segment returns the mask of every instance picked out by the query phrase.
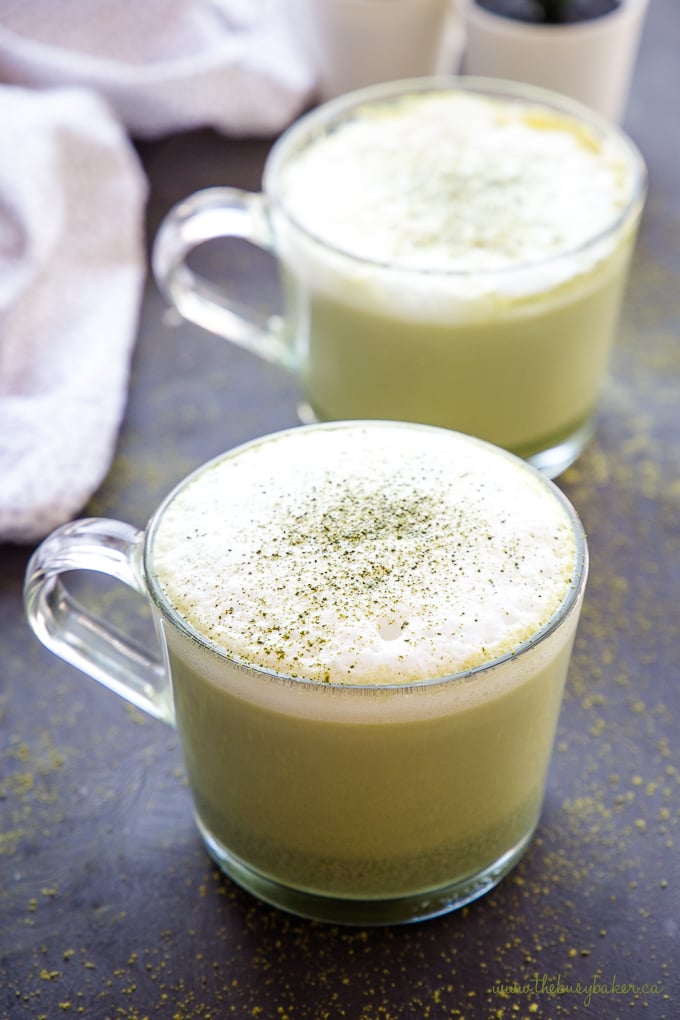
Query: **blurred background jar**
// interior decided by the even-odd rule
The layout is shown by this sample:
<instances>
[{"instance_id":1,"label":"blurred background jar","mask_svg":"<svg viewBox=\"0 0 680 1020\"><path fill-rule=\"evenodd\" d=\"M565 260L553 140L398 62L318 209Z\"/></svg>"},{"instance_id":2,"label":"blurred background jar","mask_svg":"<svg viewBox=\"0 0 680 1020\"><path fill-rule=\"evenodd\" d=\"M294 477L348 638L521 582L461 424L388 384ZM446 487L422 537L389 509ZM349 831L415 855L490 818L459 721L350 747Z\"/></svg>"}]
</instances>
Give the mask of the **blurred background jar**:
<instances>
[{"instance_id":1,"label":"blurred background jar","mask_svg":"<svg viewBox=\"0 0 680 1020\"><path fill-rule=\"evenodd\" d=\"M614 122L621 122L625 115L630 87L649 0L460 0L460 10L465 32L465 47L462 65L463 73L519 81L554 90L584 103Z\"/></svg>"},{"instance_id":2,"label":"blurred background jar","mask_svg":"<svg viewBox=\"0 0 680 1020\"><path fill-rule=\"evenodd\" d=\"M324 101L357 88L380 82L455 71L459 63L462 46L462 25L457 4L450 0L296 0L296 13L299 20L299 35L314 65L317 76L317 100Z\"/></svg>"}]
</instances>

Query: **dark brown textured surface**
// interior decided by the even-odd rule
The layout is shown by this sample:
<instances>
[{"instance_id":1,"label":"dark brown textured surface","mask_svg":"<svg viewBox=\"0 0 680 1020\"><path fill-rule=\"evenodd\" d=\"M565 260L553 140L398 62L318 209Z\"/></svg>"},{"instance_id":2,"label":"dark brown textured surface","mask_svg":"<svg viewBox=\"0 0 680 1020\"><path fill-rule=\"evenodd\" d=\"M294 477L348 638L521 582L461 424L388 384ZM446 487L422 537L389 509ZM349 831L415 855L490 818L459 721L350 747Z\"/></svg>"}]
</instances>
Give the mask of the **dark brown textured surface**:
<instances>
[{"instance_id":1,"label":"dark brown textured surface","mask_svg":"<svg viewBox=\"0 0 680 1020\"><path fill-rule=\"evenodd\" d=\"M282 1020L437 1018L679 1017L680 1013L680 692L680 132L678 114L680 11L675 0L653 0L626 124L648 160L651 185L621 333L592 446L560 483L578 508L590 537L592 570L538 836L522 864L494 892L458 914L404 929L342 930L302 922L260 904L215 873L194 829L176 735L49 655L28 633L19 598L28 549L0 549L0 947L0 1016L14 1020L82 1016L90 1020L223 1020L232 1016ZM166 491L193 466L241 441L296 422L297 385L281 373L187 325L170 325L153 284L149 284L142 314L126 419L112 472L86 512L120 517L141 526ZM149 237L171 203L200 186L227 183L256 189L268 143L231 140L199 132L143 146L141 153L150 178ZM214 246L205 255L210 271L235 273L241 291L265 306L277 299L267 258ZM118 587L101 594L110 615L126 627L136 609Z\"/></svg>"}]
</instances>

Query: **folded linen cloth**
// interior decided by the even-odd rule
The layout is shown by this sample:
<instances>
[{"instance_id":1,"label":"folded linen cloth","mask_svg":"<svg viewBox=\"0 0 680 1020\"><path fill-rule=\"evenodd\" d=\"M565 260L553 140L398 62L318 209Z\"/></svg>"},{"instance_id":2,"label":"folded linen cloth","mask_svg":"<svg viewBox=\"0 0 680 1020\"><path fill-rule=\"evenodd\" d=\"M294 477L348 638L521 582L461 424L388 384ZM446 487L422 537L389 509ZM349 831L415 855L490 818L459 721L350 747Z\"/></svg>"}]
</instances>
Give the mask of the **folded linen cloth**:
<instances>
[{"instance_id":1,"label":"folded linen cloth","mask_svg":"<svg viewBox=\"0 0 680 1020\"><path fill-rule=\"evenodd\" d=\"M297 48L284 0L91 0L4 0L0 14L0 83L0 122L4 131L0 155L0 541L31 543L79 512L101 482L111 463L126 398L129 366L146 268L143 233L146 181L128 135L149 137L204 125L231 134L271 133L284 127L302 107L313 90L314 74Z\"/></svg>"},{"instance_id":2,"label":"folded linen cloth","mask_svg":"<svg viewBox=\"0 0 680 1020\"><path fill-rule=\"evenodd\" d=\"M21 0L4 0L0 17L0 81L43 87L67 83L91 88L106 99L131 134L138 137L149 137L203 125L234 134L269 133L282 129L302 107L314 88L314 71L298 40L295 17L291 17L291 0L117 0Z\"/></svg>"},{"instance_id":3,"label":"folded linen cloth","mask_svg":"<svg viewBox=\"0 0 680 1020\"><path fill-rule=\"evenodd\" d=\"M130 353L134 341L144 269L143 218L146 182L132 146L105 104L97 96L77 89L58 89L40 92L0 85L0 119L4 139L0 151L0 540L22 542L35 540L79 511L108 471L125 401Z\"/></svg>"}]
</instances>

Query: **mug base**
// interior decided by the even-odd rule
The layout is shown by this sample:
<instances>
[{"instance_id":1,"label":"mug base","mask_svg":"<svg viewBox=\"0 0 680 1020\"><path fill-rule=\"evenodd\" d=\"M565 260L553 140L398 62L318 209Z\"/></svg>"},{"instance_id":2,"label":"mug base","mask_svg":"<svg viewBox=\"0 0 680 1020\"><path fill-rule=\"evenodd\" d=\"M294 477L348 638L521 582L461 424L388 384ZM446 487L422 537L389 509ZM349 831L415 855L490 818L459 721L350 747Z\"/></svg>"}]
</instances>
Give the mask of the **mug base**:
<instances>
[{"instance_id":1,"label":"mug base","mask_svg":"<svg viewBox=\"0 0 680 1020\"><path fill-rule=\"evenodd\" d=\"M209 853L222 871L240 887L265 903L304 919L338 925L366 927L409 924L434 918L459 909L489 892L513 869L530 845L534 833L533 829L519 842L494 862L479 872L442 887L417 893L413 895L387 899L345 899L308 892L286 886L259 872L234 855L216 839L197 818L198 828Z\"/></svg>"},{"instance_id":2,"label":"mug base","mask_svg":"<svg viewBox=\"0 0 680 1020\"><path fill-rule=\"evenodd\" d=\"M589 419L568 436L554 445L524 458L549 479L554 479L565 472L579 457L594 435L594 423Z\"/></svg>"},{"instance_id":3,"label":"mug base","mask_svg":"<svg viewBox=\"0 0 680 1020\"><path fill-rule=\"evenodd\" d=\"M536 468L547 478L554 479L560 475L577 460L594 434L593 420L589 418L568 435L537 451L529 453L521 450L509 450ZM298 402L297 413L301 424L306 425L316 424L323 420L316 413L313 407L307 402ZM530 448L535 451L535 446Z\"/></svg>"}]
</instances>

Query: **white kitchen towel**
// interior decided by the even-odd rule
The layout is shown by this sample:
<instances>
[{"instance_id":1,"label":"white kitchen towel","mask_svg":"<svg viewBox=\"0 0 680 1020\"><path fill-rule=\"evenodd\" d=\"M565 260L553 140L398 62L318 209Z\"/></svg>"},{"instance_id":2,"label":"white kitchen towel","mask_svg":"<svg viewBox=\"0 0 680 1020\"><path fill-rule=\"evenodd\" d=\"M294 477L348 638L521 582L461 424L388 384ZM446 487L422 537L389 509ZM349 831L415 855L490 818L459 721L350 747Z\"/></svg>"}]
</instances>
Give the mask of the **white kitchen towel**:
<instances>
[{"instance_id":1,"label":"white kitchen towel","mask_svg":"<svg viewBox=\"0 0 680 1020\"><path fill-rule=\"evenodd\" d=\"M143 220L146 182L131 143L104 103L93 93L67 88L40 92L0 85L0 359L0 540L18 542L35 540L79 511L108 471L125 402L130 354L135 336L144 270Z\"/></svg>"},{"instance_id":2,"label":"white kitchen towel","mask_svg":"<svg viewBox=\"0 0 680 1020\"><path fill-rule=\"evenodd\" d=\"M302 107L314 88L314 73L299 44L296 19L291 15L293 0L86 0L3 0L0 10L0 81L42 87L69 84L91 88L106 99L131 135L145 138L204 125L232 134L272 133L283 128Z\"/></svg>"},{"instance_id":3,"label":"white kitchen towel","mask_svg":"<svg viewBox=\"0 0 680 1020\"><path fill-rule=\"evenodd\" d=\"M0 541L31 543L80 512L109 470L126 401L129 369L145 275L144 210L147 183L128 135L149 137L205 125L232 134L263 134L281 130L304 105L313 88L313 74L299 54L285 15L285 0L81 0L5 0L0 10L0 259Z\"/></svg>"}]
</instances>

